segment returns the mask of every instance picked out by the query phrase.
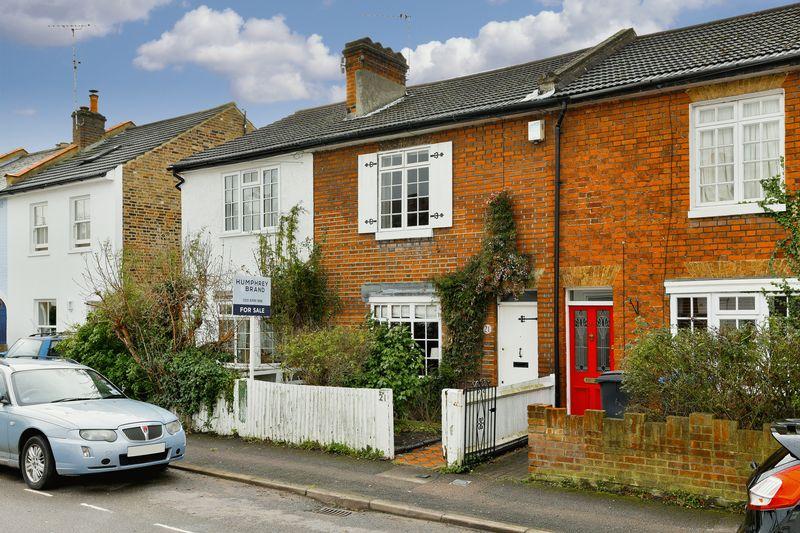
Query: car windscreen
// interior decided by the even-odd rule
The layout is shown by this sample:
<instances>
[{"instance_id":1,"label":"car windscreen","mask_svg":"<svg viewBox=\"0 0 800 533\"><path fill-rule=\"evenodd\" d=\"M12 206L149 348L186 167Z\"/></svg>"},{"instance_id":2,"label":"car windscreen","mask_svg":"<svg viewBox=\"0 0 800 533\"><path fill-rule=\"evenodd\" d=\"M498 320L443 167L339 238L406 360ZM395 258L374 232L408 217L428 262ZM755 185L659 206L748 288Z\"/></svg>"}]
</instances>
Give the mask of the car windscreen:
<instances>
[{"instance_id":1,"label":"car windscreen","mask_svg":"<svg viewBox=\"0 0 800 533\"><path fill-rule=\"evenodd\" d=\"M60 355L58 347L59 343L60 345L60 340L54 339L52 340L51 340L48 352L48 357L59 357Z\"/></svg>"},{"instance_id":2,"label":"car windscreen","mask_svg":"<svg viewBox=\"0 0 800 533\"><path fill-rule=\"evenodd\" d=\"M90 369L72 368L49 368L19 371L12 373L12 381L17 401L20 405L28 405L85 400L103 399L124 396L116 387L98 373Z\"/></svg>"},{"instance_id":3,"label":"car windscreen","mask_svg":"<svg viewBox=\"0 0 800 533\"><path fill-rule=\"evenodd\" d=\"M18 340L9 350L6 356L10 358L17 357L38 357L42 341L39 339L24 338Z\"/></svg>"}]
</instances>

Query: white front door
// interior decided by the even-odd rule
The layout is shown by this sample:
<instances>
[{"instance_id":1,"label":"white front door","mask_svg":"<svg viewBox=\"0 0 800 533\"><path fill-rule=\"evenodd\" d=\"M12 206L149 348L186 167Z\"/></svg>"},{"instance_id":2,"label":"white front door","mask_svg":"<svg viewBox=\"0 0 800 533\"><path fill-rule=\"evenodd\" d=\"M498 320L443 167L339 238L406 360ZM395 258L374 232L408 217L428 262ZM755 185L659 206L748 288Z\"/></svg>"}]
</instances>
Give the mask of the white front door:
<instances>
[{"instance_id":1,"label":"white front door","mask_svg":"<svg viewBox=\"0 0 800 533\"><path fill-rule=\"evenodd\" d=\"M498 385L508 385L527 381L538 378L538 326L537 322L538 314L536 302L502 302L498 306Z\"/></svg>"}]
</instances>

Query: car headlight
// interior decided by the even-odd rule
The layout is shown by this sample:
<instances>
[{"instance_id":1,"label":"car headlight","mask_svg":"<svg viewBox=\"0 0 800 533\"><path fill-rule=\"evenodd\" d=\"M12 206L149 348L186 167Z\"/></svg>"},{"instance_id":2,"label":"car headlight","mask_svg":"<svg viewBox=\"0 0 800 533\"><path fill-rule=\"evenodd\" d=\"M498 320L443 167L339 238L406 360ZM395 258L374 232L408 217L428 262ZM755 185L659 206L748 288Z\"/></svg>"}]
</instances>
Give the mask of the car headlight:
<instances>
[{"instance_id":1,"label":"car headlight","mask_svg":"<svg viewBox=\"0 0 800 533\"><path fill-rule=\"evenodd\" d=\"M171 435L173 435L179 432L182 428L180 421L176 420L166 424L166 428L168 433Z\"/></svg>"},{"instance_id":2,"label":"car headlight","mask_svg":"<svg viewBox=\"0 0 800 533\"><path fill-rule=\"evenodd\" d=\"M90 430L80 430L79 435L84 439L90 441L102 441L113 442L117 440L117 433L113 430L108 430L92 429Z\"/></svg>"}]
</instances>

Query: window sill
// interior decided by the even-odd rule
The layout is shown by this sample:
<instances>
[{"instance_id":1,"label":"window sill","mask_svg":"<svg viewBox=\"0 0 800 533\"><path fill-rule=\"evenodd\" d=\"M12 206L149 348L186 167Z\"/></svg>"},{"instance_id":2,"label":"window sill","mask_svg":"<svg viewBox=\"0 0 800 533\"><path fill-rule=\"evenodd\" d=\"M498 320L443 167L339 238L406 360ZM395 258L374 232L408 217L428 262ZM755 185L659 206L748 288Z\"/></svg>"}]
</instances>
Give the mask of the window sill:
<instances>
[{"instance_id":1,"label":"window sill","mask_svg":"<svg viewBox=\"0 0 800 533\"><path fill-rule=\"evenodd\" d=\"M38 257L47 256L51 255L49 250L46 250L42 251L38 251L30 252L27 257Z\"/></svg>"},{"instance_id":2,"label":"window sill","mask_svg":"<svg viewBox=\"0 0 800 533\"><path fill-rule=\"evenodd\" d=\"M262 230L247 232L224 232L220 234L220 238L227 238L250 237L262 235L274 235L278 233L278 228L270 228Z\"/></svg>"},{"instance_id":3,"label":"window sill","mask_svg":"<svg viewBox=\"0 0 800 533\"><path fill-rule=\"evenodd\" d=\"M380 241L389 240L420 238L428 238L433 237L433 228L419 228L417 229L391 230L378 231L375 235L376 240Z\"/></svg>"},{"instance_id":4,"label":"window sill","mask_svg":"<svg viewBox=\"0 0 800 533\"><path fill-rule=\"evenodd\" d=\"M78 254L91 253L95 250L91 247L87 248L75 248L71 249L66 253L71 254Z\"/></svg>"},{"instance_id":5,"label":"window sill","mask_svg":"<svg viewBox=\"0 0 800 533\"><path fill-rule=\"evenodd\" d=\"M744 203L700 207L696 207L688 211L687 215L689 219L704 218L727 216L745 215L750 214L762 214L766 212L756 203L752 202ZM775 204L770 207L776 211L785 211L786 207L782 204Z\"/></svg>"}]
</instances>

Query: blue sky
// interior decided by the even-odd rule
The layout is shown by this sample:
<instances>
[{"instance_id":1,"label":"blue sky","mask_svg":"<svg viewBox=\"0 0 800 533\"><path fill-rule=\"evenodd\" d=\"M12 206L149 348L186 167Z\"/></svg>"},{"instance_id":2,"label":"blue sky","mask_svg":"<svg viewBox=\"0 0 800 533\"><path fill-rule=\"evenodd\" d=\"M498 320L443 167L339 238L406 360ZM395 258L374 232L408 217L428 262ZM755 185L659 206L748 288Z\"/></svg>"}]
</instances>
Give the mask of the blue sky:
<instances>
[{"instance_id":1,"label":"blue sky","mask_svg":"<svg viewBox=\"0 0 800 533\"><path fill-rule=\"evenodd\" d=\"M229 0L200 2L192 0L0 0L0 58L0 153L19 146L37 150L71 139L70 113L72 109L71 50L68 31L47 28L49 24L87 22L92 24L77 43L81 62L78 87L78 105L86 105L88 89L100 90L100 109L111 125L128 119L140 124L210 107L235 100L258 127L296 110L341 99L343 79L338 67L339 55L345 42L368 35L411 56L410 83L430 81L513 64L572 50L597 42L623 27L633 26L640 34L727 17L789 3L775 0L467 0L405 1L383 0L296 0L292 2ZM410 22L401 21L399 13L409 14Z\"/></svg>"}]
</instances>

